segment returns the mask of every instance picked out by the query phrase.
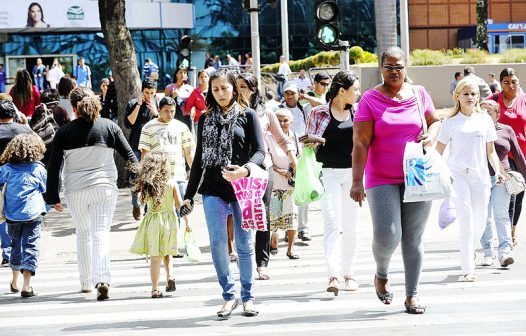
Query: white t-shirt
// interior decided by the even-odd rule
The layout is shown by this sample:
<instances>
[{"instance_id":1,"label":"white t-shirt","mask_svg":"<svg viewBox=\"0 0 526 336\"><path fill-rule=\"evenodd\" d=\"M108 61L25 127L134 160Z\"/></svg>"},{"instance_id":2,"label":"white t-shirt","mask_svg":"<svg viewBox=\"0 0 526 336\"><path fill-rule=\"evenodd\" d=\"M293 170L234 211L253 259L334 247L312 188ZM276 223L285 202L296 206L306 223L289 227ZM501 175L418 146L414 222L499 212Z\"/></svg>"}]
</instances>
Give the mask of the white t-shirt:
<instances>
[{"instance_id":1,"label":"white t-shirt","mask_svg":"<svg viewBox=\"0 0 526 336\"><path fill-rule=\"evenodd\" d=\"M282 74L286 76L286 77L292 73L292 72L287 62L283 62L282 64L281 62L278 72L278 74Z\"/></svg>"},{"instance_id":2,"label":"white t-shirt","mask_svg":"<svg viewBox=\"0 0 526 336\"><path fill-rule=\"evenodd\" d=\"M171 177L178 181L184 181L186 177L185 160L183 149L194 146L191 134L187 126L181 122L174 119L167 123L161 123L156 117L144 125L141 132L138 148L140 150L145 150L149 152L164 152L168 157L171 169Z\"/></svg>"},{"instance_id":3,"label":"white t-shirt","mask_svg":"<svg viewBox=\"0 0 526 336\"><path fill-rule=\"evenodd\" d=\"M489 184L490 180L488 166L486 146L488 142L493 142L497 140L497 136L494 124L489 115L475 112L469 117L459 112L458 114L453 117L446 119L442 125L438 137L438 141L443 144L449 145L449 152L448 165L453 175L470 175L479 181L472 180L473 183Z\"/></svg>"},{"instance_id":4,"label":"white t-shirt","mask_svg":"<svg viewBox=\"0 0 526 336\"><path fill-rule=\"evenodd\" d=\"M302 89L306 92L311 89L312 84L311 80L308 78L307 77L303 78L297 77L294 81L300 90Z\"/></svg>"},{"instance_id":5,"label":"white t-shirt","mask_svg":"<svg viewBox=\"0 0 526 336\"><path fill-rule=\"evenodd\" d=\"M49 71L48 75L48 79L50 83L51 88L56 89L58 84L59 83L61 78L65 76L64 72L63 71L60 66L55 66Z\"/></svg>"},{"instance_id":6,"label":"white t-shirt","mask_svg":"<svg viewBox=\"0 0 526 336\"><path fill-rule=\"evenodd\" d=\"M307 111L304 110L305 114L305 116L301 109L296 106L296 107L292 108L288 107L285 103L284 107L290 111L292 115L293 119L291 124L290 129L294 132L299 136L303 136L306 132L306 120L308 117Z\"/></svg>"}]
</instances>

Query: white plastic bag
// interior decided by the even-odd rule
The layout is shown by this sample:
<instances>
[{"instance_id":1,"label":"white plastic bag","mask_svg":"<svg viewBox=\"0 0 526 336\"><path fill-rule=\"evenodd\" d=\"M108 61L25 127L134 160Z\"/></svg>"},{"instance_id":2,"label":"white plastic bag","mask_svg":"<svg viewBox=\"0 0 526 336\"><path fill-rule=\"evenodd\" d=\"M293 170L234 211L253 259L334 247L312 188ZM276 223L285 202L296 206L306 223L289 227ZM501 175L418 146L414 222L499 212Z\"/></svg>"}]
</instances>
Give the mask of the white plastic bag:
<instances>
[{"instance_id":1,"label":"white plastic bag","mask_svg":"<svg viewBox=\"0 0 526 336\"><path fill-rule=\"evenodd\" d=\"M424 152L423 145L420 143L407 142L405 147L403 163L405 188L404 197L404 202L411 202L428 201L447 198L451 195L452 186L451 185L452 180L450 172L441 155L433 147L426 147Z\"/></svg>"},{"instance_id":2,"label":"white plastic bag","mask_svg":"<svg viewBox=\"0 0 526 336\"><path fill-rule=\"evenodd\" d=\"M454 202L454 198L449 197L445 199L444 200L439 211L439 226L442 230L446 228L456 221L456 210Z\"/></svg>"},{"instance_id":3,"label":"white plastic bag","mask_svg":"<svg viewBox=\"0 0 526 336\"><path fill-rule=\"evenodd\" d=\"M188 261L193 262L198 262L202 259L202 254L195 238L192 232L193 231L185 231L184 238L184 243L186 256Z\"/></svg>"}]
</instances>

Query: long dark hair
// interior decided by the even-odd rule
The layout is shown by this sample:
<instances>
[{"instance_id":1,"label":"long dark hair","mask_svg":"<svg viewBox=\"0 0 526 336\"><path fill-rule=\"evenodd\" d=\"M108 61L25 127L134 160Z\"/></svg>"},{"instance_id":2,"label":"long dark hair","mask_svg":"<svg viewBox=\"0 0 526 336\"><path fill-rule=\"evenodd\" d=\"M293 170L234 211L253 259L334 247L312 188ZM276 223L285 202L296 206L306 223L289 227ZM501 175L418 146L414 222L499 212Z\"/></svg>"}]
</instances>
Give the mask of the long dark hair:
<instances>
[{"instance_id":1,"label":"long dark hair","mask_svg":"<svg viewBox=\"0 0 526 336\"><path fill-rule=\"evenodd\" d=\"M19 109L23 109L23 107L30 103L32 96L32 88L33 84L31 76L26 69L19 69L16 74L15 83L12 89L12 94L14 102L19 103Z\"/></svg>"},{"instance_id":2,"label":"long dark hair","mask_svg":"<svg viewBox=\"0 0 526 336\"><path fill-rule=\"evenodd\" d=\"M239 74L239 79L242 79L247 85L249 89L249 90L253 92L250 99L249 103L249 107L255 110L257 110L258 106L263 106L264 104L264 99L258 87L258 83L257 79L253 74L249 73L243 73Z\"/></svg>"},{"instance_id":3,"label":"long dark hair","mask_svg":"<svg viewBox=\"0 0 526 336\"><path fill-rule=\"evenodd\" d=\"M32 19L30 14L31 10L32 7L35 6L39 7L41 14L41 20L44 24L45 23L44 18L43 10L40 4L36 2L34 2L30 4L28 8L27 23L26 27L34 27L34 22L36 22Z\"/></svg>"},{"instance_id":4,"label":"long dark hair","mask_svg":"<svg viewBox=\"0 0 526 336\"><path fill-rule=\"evenodd\" d=\"M229 70L225 68L221 68L211 73L209 80L209 89L211 91L213 81L219 79L225 79L228 83L232 85L233 89L233 96L229 104L229 108L234 102L238 102L242 106L246 106L248 105L241 96L237 88L236 77L236 72ZM206 97L206 101L207 113L213 112L215 109L220 107L215 98L213 92L209 92Z\"/></svg>"},{"instance_id":5,"label":"long dark hair","mask_svg":"<svg viewBox=\"0 0 526 336\"><path fill-rule=\"evenodd\" d=\"M330 104L332 100L336 97L341 87L345 90L349 89L359 78L353 73L349 71L340 71L334 76L329 90L326 95L326 101ZM352 105L348 104L345 107L346 110L352 110L353 109Z\"/></svg>"},{"instance_id":6,"label":"long dark hair","mask_svg":"<svg viewBox=\"0 0 526 336\"><path fill-rule=\"evenodd\" d=\"M181 71L186 71L188 74L188 70L187 68L183 66L179 66L174 72L173 79L172 83L173 81L174 85L177 81L177 74ZM187 84L188 80L188 77L186 81L185 79L183 82L185 84Z\"/></svg>"}]
</instances>

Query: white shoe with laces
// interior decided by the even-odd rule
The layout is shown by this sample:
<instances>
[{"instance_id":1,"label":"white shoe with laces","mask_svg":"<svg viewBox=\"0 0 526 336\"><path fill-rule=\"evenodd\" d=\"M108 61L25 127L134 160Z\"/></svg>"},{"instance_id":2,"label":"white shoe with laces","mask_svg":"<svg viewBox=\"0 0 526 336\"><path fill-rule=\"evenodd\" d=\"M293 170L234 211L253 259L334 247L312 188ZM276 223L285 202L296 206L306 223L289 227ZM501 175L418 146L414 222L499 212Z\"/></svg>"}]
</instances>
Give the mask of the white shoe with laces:
<instances>
[{"instance_id":1,"label":"white shoe with laces","mask_svg":"<svg viewBox=\"0 0 526 336\"><path fill-rule=\"evenodd\" d=\"M356 291L359 289L359 285L358 284L354 279L350 278L345 278L345 284L343 290L346 291Z\"/></svg>"}]
</instances>

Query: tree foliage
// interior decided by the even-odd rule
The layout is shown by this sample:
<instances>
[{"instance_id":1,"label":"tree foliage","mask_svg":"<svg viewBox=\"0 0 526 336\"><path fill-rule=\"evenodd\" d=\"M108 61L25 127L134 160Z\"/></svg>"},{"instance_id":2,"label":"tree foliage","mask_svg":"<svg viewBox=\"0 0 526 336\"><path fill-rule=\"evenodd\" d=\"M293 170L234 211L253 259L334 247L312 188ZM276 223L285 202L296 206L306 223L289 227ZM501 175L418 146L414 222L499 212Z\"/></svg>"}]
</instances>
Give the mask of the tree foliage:
<instances>
[{"instance_id":1,"label":"tree foliage","mask_svg":"<svg viewBox=\"0 0 526 336\"><path fill-rule=\"evenodd\" d=\"M477 18L476 41L478 49L488 51L487 38L488 9L488 0L477 0L476 6Z\"/></svg>"}]
</instances>

